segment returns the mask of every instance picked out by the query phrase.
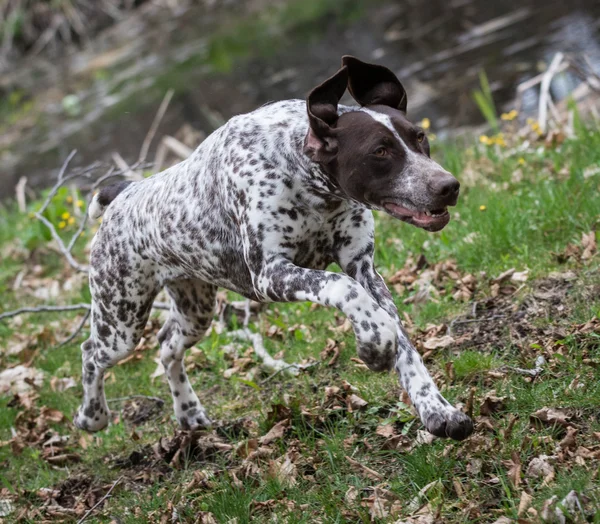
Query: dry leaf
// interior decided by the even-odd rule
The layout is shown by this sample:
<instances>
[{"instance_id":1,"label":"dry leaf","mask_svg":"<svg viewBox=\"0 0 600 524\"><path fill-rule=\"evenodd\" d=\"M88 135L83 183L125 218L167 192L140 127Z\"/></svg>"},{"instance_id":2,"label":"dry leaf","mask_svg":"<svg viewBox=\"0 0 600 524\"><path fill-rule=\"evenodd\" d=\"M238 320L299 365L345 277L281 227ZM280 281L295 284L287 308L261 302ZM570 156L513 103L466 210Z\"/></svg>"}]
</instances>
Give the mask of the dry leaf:
<instances>
[{"instance_id":1,"label":"dry leaf","mask_svg":"<svg viewBox=\"0 0 600 524\"><path fill-rule=\"evenodd\" d=\"M567 435L561 440L559 444L562 449L575 449L577 445L576 440L576 436L579 430L571 426L567 426Z\"/></svg>"},{"instance_id":2,"label":"dry leaf","mask_svg":"<svg viewBox=\"0 0 600 524\"><path fill-rule=\"evenodd\" d=\"M290 423L289 419L284 419L276 424L270 429L268 433L263 436L258 440L261 445L268 445L275 440L283 437L287 427Z\"/></svg>"},{"instance_id":3,"label":"dry leaf","mask_svg":"<svg viewBox=\"0 0 600 524\"><path fill-rule=\"evenodd\" d=\"M582 240L581 244L584 250L580 258L584 261L591 259L596 252L597 251L597 247L595 233L593 230L588 233L582 233Z\"/></svg>"},{"instance_id":4,"label":"dry leaf","mask_svg":"<svg viewBox=\"0 0 600 524\"><path fill-rule=\"evenodd\" d=\"M292 462L289 456L286 455L276 460L270 460L269 463L268 471L270 478L276 479L281 484L284 486L293 486L296 484L297 468Z\"/></svg>"},{"instance_id":5,"label":"dry leaf","mask_svg":"<svg viewBox=\"0 0 600 524\"><path fill-rule=\"evenodd\" d=\"M533 458L530 462L527 468L526 475L532 478L538 478L543 477L545 486L553 480L555 475L554 468L549 462L549 457L545 455L540 455L540 456Z\"/></svg>"},{"instance_id":6,"label":"dry leaf","mask_svg":"<svg viewBox=\"0 0 600 524\"><path fill-rule=\"evenodd\" d=\"M508 468L507 475L512 485L516 488L520 485L521 481L521 461L518 454L515 450L512 454L511 460L503 461L504 465Z\"/></svg>"},{"instance_id":7,"label":"dry leaf","mask_svg":"<svg viewBox=\"0 0 600 524\"><path fill-rule=\"evenodd\" d=\"M569 426L568 420L570 417L564 410L553 408L545 407L533 413L530 417L533 422L540 421L547 424L552 425L559 425L565 427Z\"/></svg>"},{"instance_id":8,"label":"dry leaf","mask_svg":"<svg viewBox=\"0 0 600 524\"><path fill-rule=\"evenodd\" d=\"M355 394L351 394L351 395L347 397L346 401L349 412L357 411L363 408L369 404L363 399Z\"/></svg>"},{"instance_id":9,"label":"dry leaf","mask_svg":"<svg viewBox=\"0 0 600 524\"><path fill-rule=\"evenodd\" d=\"M518 517L522 517L530 506L533 499L534 498L525 491L524 490L521 494L519 505L517 513Z\"/></svg>"},{"instance_id":10,"label":"dry leaf","mask_svg":"<svg viewBox=\"0 0 600 524\"><path fill-rule=\"evenodd\" d=\"M432 350L449 347L456 342L453 337L449 335L445 335L441 337L433 337L427 340L423 344L424 349Z\"/></svg>"},{"instance_id":11,"label":"dry leaf","mask_svg":"<svg viewBox=\"0 0 600 524\"><path fill-rule=\"evenodd\" d=\"M496 397L496 390L492 390L486 394L480 406L480 414L483 416L489 416L493 413L500 411L504 409L505 405L506 396L500 397Z\"/></svg>"},{"instance_id":12,"label":"dry leaf","mask_svg":"<svg viewBox=\"0 0 600 524\"><path fill-rule=\"evenodd\" d=\"M16 394L27 392L32 390L32 384L36 387L41 387L43 383L44 375L43 371L31 367L27 367L23 365L18 365L13 368L7 369L0 372L0 394L4 394L9 392Z\"/></svg>"},{"instance_id":13,"label":"dry leaf","mask_svg":"<svg viewBox=\"0 0 600 524\"><path fill-rule=\"evenodd\" d=\"M62 392L66 390L77 386L77 382L72 378L62 378L52 377L51 382L50 380L51 389L56 392Z\"/></svg>"}]
</instances>

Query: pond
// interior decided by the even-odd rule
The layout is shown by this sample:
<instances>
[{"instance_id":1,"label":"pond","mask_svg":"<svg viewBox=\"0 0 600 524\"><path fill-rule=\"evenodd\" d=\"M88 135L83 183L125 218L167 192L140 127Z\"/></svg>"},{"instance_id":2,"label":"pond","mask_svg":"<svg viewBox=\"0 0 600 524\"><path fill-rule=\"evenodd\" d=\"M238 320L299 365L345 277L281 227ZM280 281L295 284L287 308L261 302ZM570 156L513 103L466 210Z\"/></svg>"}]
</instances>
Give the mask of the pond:
<instances>
[{"instance_id":1,"label":"pond","mask_svg":"<svg viewBox=\"0 0 600 524\"><path fill-rule=\"evenodd\" d=\"M173 133L185 123L207 133L234 114L246 112L268 101L304 97L310 89L335 71L343 54L352 54L364 60L381 62L395 71L408 90L410 119L430 118L433 130L443 136L485 122L473 99L473 91L480 86L479 72L483 70L489 78L498 112L512 108L517 85L539 74L558 51L586 57L600 71L600 3L594 0L506 0L494 3L487 0L431 0L427 2L379 0L229 0L158 9L154 3L144 4L122 21L97 36L82 49L73 51L60 60L25 59L18 68L0 77L0 92L11 93L0 103L0 158L2 162L0 198L13 194L16 181L26 175L31 186L48 185L70 149L78 149L78 163L83 166L117 151L129 162L134 162L164 94L170 87L176 91L157 136ZM565 73L553 83L553 96L560 99L574 87L576 80ZM523 99L524 114L537 106L537 91L529 90Z\"/></svg>"}]
</instances>

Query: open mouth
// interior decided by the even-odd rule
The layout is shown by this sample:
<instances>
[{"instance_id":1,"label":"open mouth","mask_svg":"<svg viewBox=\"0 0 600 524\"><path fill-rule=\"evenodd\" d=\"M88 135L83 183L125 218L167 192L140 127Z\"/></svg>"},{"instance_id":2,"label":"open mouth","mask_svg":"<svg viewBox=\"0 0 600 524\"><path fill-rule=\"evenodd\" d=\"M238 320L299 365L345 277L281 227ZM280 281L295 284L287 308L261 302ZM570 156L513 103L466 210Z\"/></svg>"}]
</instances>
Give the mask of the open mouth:
<instances>
[{"instance_id":1,"label":"open mouth","mask_svg":"<svg viewBox=\"0 0 600 524\"><path fill-rule=\"evenodd\" d=\"M424 210L420 210L415 207L397 204L390 202L383 204L384 210L394 217L430 231L439 231L449 222L450 216L446 207L438 209Z\"/></svg>"}]
</instances>

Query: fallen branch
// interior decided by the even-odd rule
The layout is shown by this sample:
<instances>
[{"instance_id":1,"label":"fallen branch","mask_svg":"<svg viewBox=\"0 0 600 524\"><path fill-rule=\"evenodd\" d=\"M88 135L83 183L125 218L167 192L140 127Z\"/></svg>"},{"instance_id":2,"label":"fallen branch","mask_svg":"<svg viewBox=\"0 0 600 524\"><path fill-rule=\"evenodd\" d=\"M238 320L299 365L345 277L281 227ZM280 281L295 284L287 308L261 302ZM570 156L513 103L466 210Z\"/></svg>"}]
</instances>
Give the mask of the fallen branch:
<instances>
[{"instance_id":1,"label":"fallen branch","mask_svg":"<svg viewBox=\"0 0 600 524\"><path fill-rule=\"evenodd\" d=\"M164 404L165 402L164 400L158 397L142 395L131 395L131 396L109 399L106 401L109 403L113 403L125 401L129 400L140 399L150 400L160 404Z\"/></svg>"},{"instance_id":2,"label":"fallen branch","mask_svg":"<svg viewBox=\"0 0 600 524\"><path fill-rule=\"evenodd\" d=\"M142 145L138 161L140 163L145 161L149 150L150 145L162 120L174 93L174 89L169 89L165 95L162 101L145 138Z\"/></svg>"},{"instance_id":3,"label":"fallen branch","mask_svg":"<svg viewBox=\"0 0 600 524\"><path fill-rule=\"evenodd\" d=\"M89 304L80 303L78 304L59 306L53 306L47 305L35 307L24 307L13 311L5 312L0 314L0 320L13 317L23 313L51 312L70 311L79 310L83 309L90 310L91 306Z\"/></svg>"},{"instance_id":4,"label":"fallen branch","mask_svg":"<svg viewBox=\"0 0 600 524\"><path fill-rule=\"evenodd\" d=\"M109 497L111 493L119 483L124 479L123 475L116 480L108 491L93 507L88 510L85 514L76 524L81 524L86 520L88 516L90 516L95 509L99 506Z\"/></svg>"},{"instance_id":5,"label":"fallen branch","mask_svg":"<svg viewBox=\"0 0 600 524\"><path fill-rule=\"evenodd\" d=\"M79 333L83 328L91 313L91 308L86 311L86 312L82 319L70 336L58 344L58 347L62 347L72 341Z\"/></svg>"},{"instance_id":6,"label":"fallen branch","mask_svg":"<svg viewBox=\"0 0 600 524\"><path fill-rule=\"evenodd\" d=\"M540 355L536 359L535 364L535 368L531 369L528 369L505 365L499 368L499 371L511 371L520 374L526 375L535 378L540 375L543 371L543 367L546 362L544 357Z\"/></svg>"},{"instance_id":7,"label":"fallen branch","mask_svg":"<svg viewBox=\"0 0 600 524\"><path fill-rule=\"evenodd\" d=\"M557 74L564 57L563 53L558 52L554 57L548 69L545 73L542 80L540 89L539 108L538 120L542 133L547 133L548 121L547 115L549 103L551 102L550 89L551 82L555 75Z\"/></svg>"},{"instance_id":8,"label":"fallen branch","mask_svg":"<svg viewBox=\"0 0 600 524\"><path fill-rule=\"evenodd\" d=\"M275 359L269 354L264 345L263 338L259 333L253 333L248 329L241 329L229 333L232 337L250 341L252 344L256 355L262 362L264 367L272 371L281 372L286 372L294 376L299 374L300 367L298 364L287 364L284 360Z\"/></svg>"}]
</instances>

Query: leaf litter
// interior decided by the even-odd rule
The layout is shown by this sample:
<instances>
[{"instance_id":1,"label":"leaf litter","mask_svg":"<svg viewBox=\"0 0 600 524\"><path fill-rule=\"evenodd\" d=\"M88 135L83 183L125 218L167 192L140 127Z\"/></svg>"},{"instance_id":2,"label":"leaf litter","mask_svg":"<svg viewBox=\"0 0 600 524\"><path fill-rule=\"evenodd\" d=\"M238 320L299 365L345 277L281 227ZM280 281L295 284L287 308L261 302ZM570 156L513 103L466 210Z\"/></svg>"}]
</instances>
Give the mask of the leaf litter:
<instances>
[{"instance_id":1,"label":"leaf litter","mask_svg":"<svg viewBox=\"0 0 600 524\"><path fill-rule=\"evenodd\" d=\"M388 465L369 456L373 451L411 453L419 446L430 446L434 438L411 424L415 417L405 405L407 415L384 422L381 418L397 412L383 406L371 406L358 388L334 375L342 344L337 336L348 332L347 322L335 325L320 358L331 371L329 383L322 383L313 405L293 397L272 405L263 428L247 417L230 423L216 423L214 430L194 433L178 431L151 444L142 445L122 456L104 458L109 466L125 476L123 486L148 486L167 479L191 466L194 474L185 487L186 494L211 492L226 478L239 489L273 479L286 489L313 480L325 461L321 453L306 449L306 443L297 437L298 426L317 432L326 431L331 421L348 416L359 422L344 443L347 467L369 487L349 486L344 496L346 517L355 518L364 510L372 521L436 522L436 512L431 502L450 488L461 497L466 487L456 478L450 483L435 481L424 486L416 497L405 500L386 483L389 473ZM508 339L518 347L524 362L542 354L546 356L549 373L556 369L555 354L561 351L559 341L569 335L583 342L582 358L594 364L593 348L586 346L590 334L600 333L598 318L576 325L559 322L568 314L569 297L578 277L572 272L557 273L530 284L531 292L516 301L516 295L529 277L527 269L509 271L493 277L462 273L453 261L430 265L423 256L392 276L393 285L416 304L429 300L474 301L469 315L418 330L408 317L406 324L423 355L477 347L482 352L505 346ZM12 439L2 443L20 454L26 446L40 450L41 458L53 467L71 466L75 472L55 486L26 495L41 504L29 510L13 503L14 495L0 496L23 516L59 519L80 517L103 497L112 485L76 466L89 440L72 432L62 436L53 426L70 424L61 412L38 405L37 391L44 378L35 379L35 368L25 367L24 386L8 387L5 394L13 394L12 404L20 408ZM503 465L508 481L519 492L518 513L521 519L538 517L549 522L563 522L565 504L588 511L586 496L577 492L564 502L555 497L536 507L533 496L539 487L553 488L557 469L577 464L594 467L600 459L600 438L591 439L579 411L549 405L530 413L530 426L533 432L556 428L556 438L539 436L546 452L528 457L515 450ZM494 385L511 371L491 370L479 385L485 389L478 397L477 432L457 453L465 459L467 472L491 486L500 485L497 472L490 468L492 454L497 453L502 438L507 439L517 418L511 418L509 426L500 430L498 421L506 415L511 396L498 394ZM133 427L142 427L165 415L161 402L133 398L122 405L121 418ZM252 502L251 514L260 519L280 512L303 511L301 505L285 498ZM251 349L238 344L230 356L229 376L246 373L254 366ZM76 386L72 378L52 378L51 390L61 392ZM582 264L596 248L587 236L576 251ZM201 349L186 359L186 366L202 368L208 365ZM486 504L460 505L467 516L485 515ZM151 516L152 522L173 517L177 510L173 505ZM137 351L146 351L154 346L152 327ZM211 512L197 512L198 522L217 522ZM537 318L557 317L557 322L539 327ZM437 377L444 382L455 380L442 374ZM14 355L26 350L29 344L22 340L23 348ZM135 441L136 429L130 436Z\"/></svg>"}]
</instances>

